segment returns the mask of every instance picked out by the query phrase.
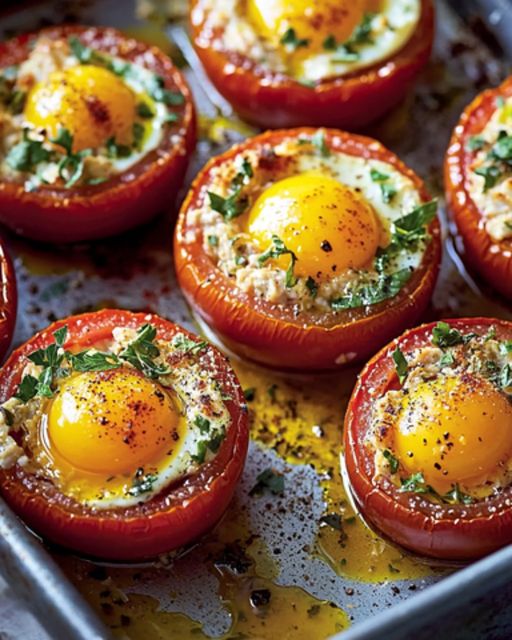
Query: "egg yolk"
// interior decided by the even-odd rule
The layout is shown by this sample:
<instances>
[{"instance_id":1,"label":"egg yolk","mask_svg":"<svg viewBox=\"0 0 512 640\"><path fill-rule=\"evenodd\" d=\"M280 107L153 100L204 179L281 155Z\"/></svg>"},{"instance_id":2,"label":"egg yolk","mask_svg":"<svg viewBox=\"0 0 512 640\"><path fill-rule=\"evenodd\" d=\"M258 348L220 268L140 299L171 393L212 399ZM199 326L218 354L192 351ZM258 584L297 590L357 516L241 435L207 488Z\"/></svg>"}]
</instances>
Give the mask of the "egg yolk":
<instances>
[{"instance_id":1,"label":"egg yolk","mask_svg":"<svg viewBox=\"0 0 512 640\"><path fill-rule=\"evenodd\" d=\"M333 36L339 44L347 41L363 18L366 0L317 0L313 3L309 0L248 0L248 14L258 32L286 52L289 52L282 40L286 32L290 29L294 30L297 41L304 41L302 46L291 46L292 51L306 55L311 51L318 52L323 50L323 43L328 36Z\"/></svg>"},{"instance_id":2,"label":"egg yolk","mask_svg":"<svg viewBox=\"0 0 512 640\"><path fill-rule=\"evenodd\" d=\"M106 69L92 65L83 65L51 73L46 81L36 84L28 94L24 114L26 121L35 127L45 129L49 137L55 137L61 127L67 129L73 137L73 152L89 148L97 148L103 146L109 138L114 137L118 144L131 145L133 137L133 127L136 111L136 97L133 91L117 76Z\"/></svg>"},{"instance_id":3,"label":"egg yolk","mask_svg":"<svg viewBox=\"0 0 512 640\"><path fill-rule=\"evenodd\" d=\"M179 414L169 394L158 384L145 378L136 371L122 368L104 372L89 372L72 376L64 381L49 408L47 425L49 448L53 449L73 467L88 472L112 475L125 473L132 474L137 468L149 463L156 464L172 451L179 439L178 427Z\"/></svg>"},{"instance_id":4,"label":"egg yolk","mask_svg":"<svg viewBox=\"0 0 512 640\"><path fill-rule=\"evenodd\" d=\"M263 251L271 245L273 235L277 235L297 258L295 274L299 276L326 279L349 268L361 268L369 264L375 255L381 239L380 224L372 208L357 192L334 179L317 172L308 172L277 181L258 197L249 214L247 230ZM286 268L290 256L279 258L279 266Z\"/></svg>"},{"instance_id":5,"label":"egg yolk","mask_svg":"<svg viewBox=\"0 0 512 640\"><path fill-rule=\"evenodd\" d=\"M495 474L499 464L507 460L512 453L512 406L506 397L486 381L466 375L462 377L450 377L422 382L404 397L394 436L395 453L403 465L411 474L421 472L427 484L439 491L449 490L453 484L460 483L471 486Z\"/></svg>"}]
</instances>

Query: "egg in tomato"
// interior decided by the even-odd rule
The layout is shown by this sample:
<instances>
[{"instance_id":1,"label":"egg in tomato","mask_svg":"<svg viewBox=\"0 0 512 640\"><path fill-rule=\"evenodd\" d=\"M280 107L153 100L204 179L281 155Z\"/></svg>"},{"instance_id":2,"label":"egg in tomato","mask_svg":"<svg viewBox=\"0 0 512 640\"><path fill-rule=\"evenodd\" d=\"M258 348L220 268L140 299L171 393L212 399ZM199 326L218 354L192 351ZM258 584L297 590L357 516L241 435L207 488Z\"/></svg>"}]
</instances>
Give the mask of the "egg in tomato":
<instances>
[{"instance_id":1,"label":"egg in tomato","mask_svg":"<svg viewBox=\"0 0 512 640\"><path fill-rule=\"evenodd\" d=\"M213 377L201 367L197 358L185 357L172 368L166 366L167 359L181 353L180 340L190 348L196 344L179 334L171 345L157 340L149 324L141 331L116 326L111 341L101 350L92 349L78 356L58 345L49 357L58 362L58 369L46 366L48 351L37 351L29 356L18 392L4 403L15 427L25 434L23 446L18 446L17 456L0 456L0 465L8 468L18 461L54 483L61 493L81 504L100 509L132 505L149 500L178 480L192 473L216 454L225 435L229 414ZM149 333L150 338L145 339L143 360L138 360L132 345ZM29 380L39 380L41 386L31 387ZM12 436L3 434L8 445Z\"/></svg>"}]
</instances>

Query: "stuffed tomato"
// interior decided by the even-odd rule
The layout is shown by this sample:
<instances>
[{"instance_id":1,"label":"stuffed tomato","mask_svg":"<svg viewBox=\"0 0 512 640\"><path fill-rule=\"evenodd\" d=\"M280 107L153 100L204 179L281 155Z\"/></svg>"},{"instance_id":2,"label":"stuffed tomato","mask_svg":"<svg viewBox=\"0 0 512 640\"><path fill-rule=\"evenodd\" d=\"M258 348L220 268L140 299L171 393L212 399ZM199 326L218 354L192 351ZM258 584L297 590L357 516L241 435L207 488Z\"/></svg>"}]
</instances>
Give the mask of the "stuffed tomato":
<instances>
[{"instance_id":1,"label":"stuffed tomato","mask_svg":"<svg viewBox=\"0 0 512 640\"><path fill-rule=\"evenodd\" d=\"M396 0L392 2L360 0L323 0L312 5L302 0L250 0L246 3L239 0L193 0L191 8L191 30L196 50L212 82L244 119L264 128L288 127L305 125L338 127L351 130L358 129L381 116L401 101L420 71L428 61L432 45L434 28L432 0Z\"/></svg>"},{"instance_id":2,"label":"stuffed tomato","mask_svg":"<svg viewBox=\"0 0 512 640\"><path fill-rule=\"evenodd\" d=\"M81 241L109 236L139 225L173 204L195 143L195 117L190 92L181 74L162 52L109 28L89 27L51 27L0 44L0 221L18 233L41 241L58 242Z\"/></svg>"},{"instance_id":3,"label":"stuffed tomato","mask_svg":"<svg viewBox=\"0 0 512 640\"><path fill-rule=\"evenodd\" d=\"M17 307L17 291L15 270L11 260L2 240L0 238L0 360L3 360L11 344L15 328Z\"/></svg>"},{"instance_id":4,"label":"stuffed tomato","mask_svg":"<svg viewBox=\"0 0 512 640\"><path fill-rule=\"evenodd\" d=\"M445 161L445 184L448 207L463 242L464 257L469 267L483 278L497 291L506 297L512 299L512 168L512 78L508 78L500 87L484 91L466 108L454 130Z\"/></svg>"},{"instance_id":5,"label":"stuffed tomato","mask_svg":"<svg viewBox=\"0 0 512 640\"><path fill-rule=\"evenodd\" d=\"M351 398L345 418L344 451L346 478L357 505L367 522L397 544L425 557L456 561L465 561L480 557L512 542L511 472L512 466L512 406L510 400L512 389L512 323L488 318L471 318L428 324L408 331L372 358L361 373Z\"/></svg>"},{"instance_id":6,"label":"stuffed tomato","mask_svg":"<svg viewBox=\"0 0 512 640\"><path fill-rule=\"evenodd\" d=\"M111 561L128 561L152 558L191 543L215 525L228 506L244 464L248 442L247 410L240 386L226 359L214 348L170 322L153 315L115 310L104 310L58 321L15 350L0 372L0 490L3 497L30 528L48 540L82 554Z\"/></svg>"},{"instance_id":7,"label":"stuffed tomato","mask_svg":"<svg viewBox=\"0 0 512 640\"><path fill-rule=\"evenodd\" d=\"M252 138L211 160L198 175L182 207L175 233L175 263L179 283L192 308L229 349L251 360L280 369L299 370L330 370L364 359L419 318L429 302L437 276L441 250L436 202L431 200L420 179L395 156L374 140L333 130L302 128L271 132Z\"/></svg>"}]
</instances>

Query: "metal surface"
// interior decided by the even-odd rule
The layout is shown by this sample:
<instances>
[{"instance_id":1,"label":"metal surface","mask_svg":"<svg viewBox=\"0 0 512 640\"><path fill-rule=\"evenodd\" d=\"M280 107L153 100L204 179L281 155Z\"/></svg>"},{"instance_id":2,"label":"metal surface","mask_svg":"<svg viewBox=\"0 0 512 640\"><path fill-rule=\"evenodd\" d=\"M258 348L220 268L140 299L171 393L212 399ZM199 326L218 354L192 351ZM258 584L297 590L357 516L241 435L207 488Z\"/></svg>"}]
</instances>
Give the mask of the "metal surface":
<instances>
[{"instance_id":1,"label":"metal surface","mask_svg":"<svg viewBox=\"0 0 512 640\"><path fill-rule=\"evenodd\" d=\"M296 586L320 602L330 601L350 612L355 626L342 636L348 640L447 638L512 638L512 617L503 617L499 630L492 629L500 606L510 594L504 586L512 567L512 551L508 549L438 582L440 574L414 580L392 580L381 584L350 579L308 551L315 543L316 525L324 509L321 474L307 464L288 465L277 453L253 443L244 475L235 499L251 525L251 531L265 550L266 558L279 567L272 583L285 590ZM170 251L171 233L168 219L164 219L113 241L71 248L42 247L11 238L15 254L21 301L16 340L24 340L55 317L62 317L84 309L110 305L138 309L149 309L191 328L195 328L175 282ZM404 121L397 130L393 120L373 132L427 179L433 192L440 193L440 164L451 128L464 105L480 88L497 83L508 70L508 64L497 59L495 50L484 44L456 18L449 5L475 15L476 3L438 3L438 35L433 62L411 101L394 118ZM6 527L2 551L10 584L17 582L24 598L51 627L52 637L93 638L77 620L91 621L90 613L48 555L11 515L0 510L0 532ZM125 589L128 598L133 594L154 597L163 611L187 614L208 634L217 637L230 632L233 617L220 596L217 577L208 568L208 547L199 545L190 554L177 560L169 571L141 571L136 584ZM126 28L136 25L132 3L112 0L96 2L41 3L12 14L2 22L3 33L34 28L42 23L71 19ZM434 297L431 316L476 314L484 303L488 314L510 318L510 311L497 300L487 296L465 271L450 238L440 284ZM214 114L230 115L231 109L212 89L200 69L183 29L173 27L169 32L193 68L186 72L201 113L211 118ZM274 502L270 512L265 501L247 497L258 473L269 466L286 473L293 492ZM189 174L189 180L209 155L222 149L202 139ZM512 29L502 12L500 38ZM243 135L236 129L227 133L227 144ZM425 592L410 598L411 594L426 587ZM281 533L289 540L283 548Z\"/></svg>"},{"instance_id":2,"label":"metal surface","mask_svg":"<svg viewBox=\"0 0 512 640\"><path fill-rule=\"evenodd\" d=\"M79 594L39 542L20 522L3 501L0 501L0 553L1 571L11 588L24 601L30 604L38 619L53 638L67 638L75 640L107 640L111 637L110 633L98 619L96 615L85 603Z\"/></svg>"}]
</instances>

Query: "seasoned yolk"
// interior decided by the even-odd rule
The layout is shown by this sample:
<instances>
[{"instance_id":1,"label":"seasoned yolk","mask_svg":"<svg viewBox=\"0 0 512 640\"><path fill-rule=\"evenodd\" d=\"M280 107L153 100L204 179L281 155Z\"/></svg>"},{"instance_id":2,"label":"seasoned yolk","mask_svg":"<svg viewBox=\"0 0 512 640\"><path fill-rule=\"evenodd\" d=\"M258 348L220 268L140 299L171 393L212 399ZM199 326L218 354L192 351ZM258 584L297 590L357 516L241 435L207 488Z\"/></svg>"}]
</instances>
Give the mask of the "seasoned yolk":
<instances>
[{"instance_id":1,"label":"seasoned yolk","mask_svg":"<svg viewBox=\"0 0 512 640\"><path fill-rule=\"evenodd\" d=\"M73 135L73 151L100 147L113 136L118 144L130 145L133 137L133 126L136 110L136 95L118 76L103 68L91 65L81 65L62 71L53 72L46 81L35 85L28 94L24 113L25 119L35 127L45 129L50 137L55 137L61 127L66 129Z\"/></svg>"},{"instance_id":2,"label":"seasoned yolk","mask_svg":"<svg viewBox=\"0 0 512 640\"><path fill-rule=\"evenodd\" d=\"M255 202L249 214L248 231L263 251L270 246L273 234L278 236L297 257L295 272L298 276L325 279L349 268L360 268L369 264L375 255L380 241L380 224L372 208L358 193L334 179L317 172L308 172L278 181L263 192ZM278 262L283 267L288 264L289 256L283 256Z\"/></svg>"},{"instance_id":3,"label":"seasoned yolk","mask_svg":"<svg viewBox=\"0 0 512 640\"><path fill-rule=\"evenodd\" d=\"M328 36L334 36L337 43L342 43L348 40L356 27L362 20L367 2L363 0L317 0L313 3L309 0L248 0L248 14L258 32L286 52L293 50L304 55L313 52L323 51L323 43ZM305 41L303 46L294 47L291 45L287 48L281 41L284 35L289 29L293 29L297 40Z\"/></svg>"},{"instance_id":4,"label":"seasoned yolk","mask_svg":"<svg viewBox=\"0 0 512 640\"><path fill-rule=\"evenodd\" d=\"M84 373L70 377L62 385L50 406L47 429L50 449L54 448L71 466L84 471L112 475L123 473L133 474L134 470L148 463L156 464L176 446L179 416L171 397L157 384L134 371L122 368L113 371Z\"/></svg>"},{"instance_id":5,"label":"seasoned yolk","mask_svg":"<svg viewBox=\"0 0 512 640\"><path fill-rule=\"evenodd\" d=\"M512 407L507 398L488 382L467 375L463 377L452 377L422 382L404 398L394 434L395 454L410 473L422 472L426 482L439 491L448 490L452 484L463 483L467 486L492 476L499 464L507 460L512 453Z\"/></svg>"}]
</instances>

